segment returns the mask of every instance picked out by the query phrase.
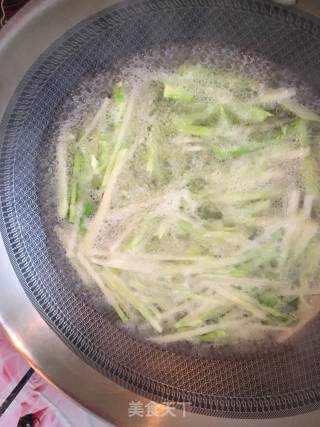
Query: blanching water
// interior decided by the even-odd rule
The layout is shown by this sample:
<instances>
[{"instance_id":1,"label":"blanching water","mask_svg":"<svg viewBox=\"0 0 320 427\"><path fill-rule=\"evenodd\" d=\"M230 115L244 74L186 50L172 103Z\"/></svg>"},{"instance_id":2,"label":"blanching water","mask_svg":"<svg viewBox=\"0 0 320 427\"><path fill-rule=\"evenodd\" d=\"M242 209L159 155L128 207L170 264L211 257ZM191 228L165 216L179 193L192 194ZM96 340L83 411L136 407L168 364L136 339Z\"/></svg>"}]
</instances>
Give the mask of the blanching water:
<instances>
[{"instance_id":1,"label":"blanching water","mask_svg":"<svg viewBox=\"0 0 320 427\"><path fill-rule=\"evenodd\" d=\"M103 100L111 96L114 84L120 82L122 87L137 93L131 118L139 115L138 126L126 138L125 144L132 139L123 155L126 159L108 204L109 214L104 216L91 243L90 256L96 257L94 275L106 266L109 281L114 280L115 286L129 283L129 291L149 309L145 316L154 315L153 327L170 337L162 341L168 344L181 334L186 333L186 339L199 344L198 336L192 336L193 329L199 328L199 336L209 338L211 322L219 324L221 315L223 322L212 338L213 343L227 344L248 340L252 332L250 316L260 319L265 329L255 330L255 339L260 340L287 326L265 322L264 315L278 317L267 291L263 293L264 308L255 301L251 293L243 297L241 291L247 280L254 288L262 286L267 290L284 277L273 275L273 270L278 268L274 260L270 260L271 268L249 267L250 260L243 261L243 267L237 274L229 258L259 248L261 243L266 244L264 254L269 250L268 240L273 233L278 241L272 248L283 253L287 238L283 235L277 237L276 233L284 227L284 218L296 215L300 210L313 217L307 229L316 236L317 209L313 208L314 196L308 198L301 172L301 161L310 154L308 148L299 146L280 152L271 147L260 153L252 155L245 145L253 129L240 123L244 120L239 110L231 113L238 116L231 127L220 105L231 105L235 94L238 103L246 103L255 90L259 93L271 88L296 92L295 98L314 111L319 110L319 100L315 99L311 89L303 85L297 77L252 54L231 47L203 45L175 46L128 59L118 64L118 71L111 73L107 70L84 80L74 94L67 101L57 123L40 171L47 183L41 196L45 223L48 229L49 243L58 267L74 289L85 297L90 296L92 303L100 310L105 311L105 300L89 273L72 268L56 235L72 235L72 225L67 225L56 216L56 147L68 134L82 142L82 149L86 150L87 140L80 135L100 108ZM151 104L157 105L158 88L152 88L154 98L150 97L150 88L145 89L147 82L168 80L168 91L175 82L175 69L186 64L200 66L222 74L239 76L250 83L233 86L233 80L226 89L225 79L219 80L212 86L212 74L201 76L189 74L180 88L185 97L191 84L194 98L200 100L191 112L194 123L185 122L185 113L176 108L174 127L169 126L172 110L164 104L160 113L154 113ZM220 109L209 114L219 114L219 139L227 141L226 145L206 148L211 141L207 130L203 125L203 105L215 108L211 101L216 97L219 101ZM256 204L257 213L235 206L236 197L252 197L253 192L260 194ZM281 298L300 298L294 290L299 274L294 270L285 276L290 282ZM128 323L129 330L141 322L138 333L153 337L151 327L140 321L138 313L133 312ZM280 107L272 110L278 121L276 125L284 134L290 130L289 120ZM99 203L102 197L99 186L88 187L88 196L92 203ZM275 130L275 126L266 121L256 129L262 136ZM107 113L102 131L112 128L115 116ZM242 304L240 317L246 327L238 328L239 312L233 312L232 305ZM166 318L181 324L175 329L166 331ZM231 273L234 289L226 293L224 285ZM318 135L319 128L315 125L308 130L310 139ZM259 217L259 226L247 226L252 215ZM234 150L237 145L249 153L244 157ZM218 264L213 267L207 268L207 257ZM197 241L205 223L206 230L202 241ZM72 170L73 157L69 155L67 169ZM279 191L278 195L264 196L274 192L275 188ZM157 170L155 155L162 166ZM120 279L113 274L122 270ZM152 300L155 289L158 300ZM192 295L198 295L199 300L192 300ZM157 138L162 140L161 144L152 141ZM245 268L251 268L248 278ZM225 327L230 340L225 339ZM64 247L68 254L69 241ZM191 297L182 297L188 291ZM151 296L146 287L153 289ZM313 281L309 286L315 288Z\"/></svg>"}]
</instances>

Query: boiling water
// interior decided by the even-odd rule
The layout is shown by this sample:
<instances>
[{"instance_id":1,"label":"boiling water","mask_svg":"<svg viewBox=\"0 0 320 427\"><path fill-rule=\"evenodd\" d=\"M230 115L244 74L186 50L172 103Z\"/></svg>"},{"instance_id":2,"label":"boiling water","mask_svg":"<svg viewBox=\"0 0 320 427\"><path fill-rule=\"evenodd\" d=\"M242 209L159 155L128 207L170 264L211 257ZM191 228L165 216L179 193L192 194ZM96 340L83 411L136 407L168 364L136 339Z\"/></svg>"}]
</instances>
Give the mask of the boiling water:
<instances>
[{"instance_id":1,"label":"boiling water","mask_svg":"<svg viewBox=\"0 0 320 427\"><path fill-rule=\"evenodd\" d=\"M59 119L54 125L49 145L45 148L40 171L41 182L45 182L41 196L43 219L47 229L49 246L58 269L62 272L65 280L81 298L90 298L93 305L112 320L116 321L116 317L112 314L100 292L94 288L89 289L81 284L81 280L68 261L54 231L55 227L59 222L56 213L56 188L54 179L56 144L62 134L68 132L75 133L99 108L103 99L111 94L114 83L120 81L124 82L130 86L138 85L151 77L154 72L161 73L166 73L185 63L200 64L250 77L261 82L267 87L279 87L296 88L298 100L316 111L320 110L320 102L314 95L311 89L303 84L299 78L291 74L288 70L280 69L266 60L248 52L243 52L236 48L220 46L209 43L198 45L171 46L120 61L111 73L108 69L103 70L94 76L86 77L81 83L74 93L70 95L62 107ZM114 197L112 204L112 209L120 209L130 203L138 203L144 200L150 184L148 175L141 172L135 183L125 179L125 172L120 183L118 194L127 189L128 199ZM107 221L104 225L96 242L96 247L100 248L117 239L122 230L118 226L117 221ZM284 177L281 185L289 191L300 186L297 171L297 164L291 161L290 166L284 160L282 167ZM191 344L179 344L177 348L188 352L209 355L212 345L202 344L202 349L196 348ZM237 176L236 166L233 183L235 192L243 190L241 181ZM162 207L164 211L175 209L173 196L168 198ZM195 155L190 161L192 168L197 168L197 160ZM281 205L276 207L280 211L287 207ZM217 176L216 181L223 180L223 176ZM143 126L148 127L148 116ZM130 167L139 168L131 163ZM243 93L244 100L247 93Z\"/></svg>"}]
</instances>

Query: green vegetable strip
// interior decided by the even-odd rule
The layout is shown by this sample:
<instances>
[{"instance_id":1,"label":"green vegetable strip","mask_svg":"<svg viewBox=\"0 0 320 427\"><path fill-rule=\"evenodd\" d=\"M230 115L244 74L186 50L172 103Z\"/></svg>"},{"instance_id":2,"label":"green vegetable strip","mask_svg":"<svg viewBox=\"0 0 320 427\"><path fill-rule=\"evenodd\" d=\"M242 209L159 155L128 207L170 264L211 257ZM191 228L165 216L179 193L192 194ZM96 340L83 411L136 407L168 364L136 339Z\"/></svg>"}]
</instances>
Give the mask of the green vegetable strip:
<instances>
[{"instance_id":1,"label":"green vegetable strip","mask_svg":"<svg viewBox=\"0 0 320 427\"><path fill-rule=\"evenodd\" d=\"M69 220L69 222L73 223L75 222L76 212L76 206L79 199L79 181L81 169L82 157L81 151L77 148L76 150L73 163L71 180L70 197Z\"/></svg>"},{"instance_id":2,"label":"green vegetable strip","mask_svg":"<svg viewBox=\"0 0 320 427\"><path fill-rule=\"evenodd\" d=\"M126 99L125 93L123 88L120 84L116 84L114 87L113 95L114 101L115 99L116 104L121 105L123 105L125 102L125 97Z\"/></svg>"},{"instance_id":3,"label":"green vegetable strip","mask_svg":"<svg viewBox=\"0 0 320 427\"><path fill-rule=\"evenodd\" d=\"M67 144L64 142L59 142L57 149L57 209L59 218L63 219L67 216L69 208L69 197L68 180L67 159L68 153Z\"/></svg>"},{"instance_id":4,"label":"green vegetable strip","mask_svg":"<svg viewBox=\"0 0 320 427\"><path fill-rule=\"evenodd\" d=\"M193 97L191 93L186 90L182 88L172 86L168 84L165 84L164 93L164 98L187 102L191 101Z\"/></svg>"},{"instance_id":5,"label":"green vegetable strip","mask_svg":"<svg viewBox=\"0 0 320 427\"><path fill-rule=\"evenodd\" d=\"M296 103L298 102L292 99L282 101L281 104L285 109L289 111L296 116L306 121L320 122L320 116L300 104Z\"/></svg>"},{"instance_id":6,"label":"green vegetable strip","mask_svg":"<svg viewBox=\"0 0 320 427\"><path fill-rule=\"evenodd\" d=\"M211 332L212 333L202 335L199 337L200 341L206 342L210 342L218 340L227 336L225 330L221 329L218 329L218 330Z\"/></svg>"},{"instance_id":7,"label":"green vegetable strip","mask_svg":"<svg viewBox=\"0 0 320 427\"><path fill-rule=\"evenodd\" d=\"M302 167L304 181L305 189L306 193L309 194L316 196L314 197L319 197L320 191L320 184L319 167L314 157L309 156L304 159Z\"/></svg>"},{"instance_id":8,"label":"green vegetable strip","mask_svg":"<svg viewBox=\"0 0 320 427\"><path fill-rule=\"evenodd\" d=\"M264 145L260 144L252 144L250 145L242 146L226 148L222 148L213 146L212 149L214 156L217 160L223 161L232 159L260 150L264 148Z\"/></svg>"},{"instance_id":9,"label":"green vegetable strip","mask_svg":"<svg viewBox=\"0 0 320 427\"><path fill-rule=\"evenodd\" d=\"M217 331L221 331L221 326L218 324L212 324L190 330L183 332L179 332L172 334L165 335L157 337L152 337L151 340L159 344L166 344L178 341L182 341L198 337ZM236 327L236 323L226 323L223 328L232 327ZM240 321L237 326L238 327L242 326L241 325Z\"/></svg>"},{"instance_id":10,"label":"green vegetable strip","mask_svg":"<svg viewBox=\"0 0 320 427\"><path fill-rule=\"evenodd\" d=\"M93 211L93 203L90 201L86 201L83 207L82 214L82 215L80 219L79 229L81 237L82 236L84 236L86 232L86 219L90 217Z\"/></svg>"},{"instance_id":11,"label":"green vegetable strip","mask_svg":"<svg viewBox=\"0 0 320 427\"><path fill-rule=\"evenodd\" d=\"M82 253L78 253L78 258L86 272L92 279L100 289L107 299L112 305L119 317L123 322L127 322L128 318L126 314L121 307L118 301L117 294L110 291L104 282L99 272L97 272Z\"/></svg>"},{"instance_id":12,"label":"green vegetable strip","mask_svg":"<svg viewBox=\"0 0 320 427\"><path fill-rule=\"evenodd\" d=\"M105 269L102 273L106 281L113 290L118 293L123 298L127 300L129 304L130 304L146 319L157 332L162 332L162 328L150 310L144 306L141 302L119 278L109 269Z\"/></svg>"},{"instance_id":13,"label":"green vegetable strip","mask_svg":"<svg viewBox=\"0 0 320 427\"><path fill-rule=\"evenodd\" d=\"M261 108L254 106L247 106L244 104L240 105L234 105L232 108L233 113L242 121L253 124L264 122L266 119L272 116L272 113L269 112Z\"/></svg>"}]
</instances>

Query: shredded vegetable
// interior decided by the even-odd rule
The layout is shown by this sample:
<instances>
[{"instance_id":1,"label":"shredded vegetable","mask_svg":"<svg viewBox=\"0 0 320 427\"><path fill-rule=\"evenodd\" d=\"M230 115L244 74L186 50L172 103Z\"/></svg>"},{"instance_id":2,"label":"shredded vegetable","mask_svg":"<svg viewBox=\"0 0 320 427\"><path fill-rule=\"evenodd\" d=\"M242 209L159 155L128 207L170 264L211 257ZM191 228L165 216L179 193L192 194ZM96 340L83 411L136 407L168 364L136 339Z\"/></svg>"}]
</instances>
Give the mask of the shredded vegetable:
<instances>
[{"instance_id":1,"label":"shredded vegetable","mask_svg":"<svg viewBox=\"0 0 320 427\"><path fill-rule=\"evenodd\" d=\"M179 341L231 343L241 339L259 339L271 335L281 343L300 329L317 309L313 304L320 292L318 282L320 254L319 211L319 173L317 156L320 115L297 102L295 88L271 88L251 78L203 66L185 64L174 72L151 72L137 83L120 82L115 85L112 96L104 100L94 117L79 130L60 136L57 146L57 215L59 219L58 235L72 264L78 271L85 284L99 287L121 321L144 331L147 338L162 344Z\"/></svg>"}]
</instances>

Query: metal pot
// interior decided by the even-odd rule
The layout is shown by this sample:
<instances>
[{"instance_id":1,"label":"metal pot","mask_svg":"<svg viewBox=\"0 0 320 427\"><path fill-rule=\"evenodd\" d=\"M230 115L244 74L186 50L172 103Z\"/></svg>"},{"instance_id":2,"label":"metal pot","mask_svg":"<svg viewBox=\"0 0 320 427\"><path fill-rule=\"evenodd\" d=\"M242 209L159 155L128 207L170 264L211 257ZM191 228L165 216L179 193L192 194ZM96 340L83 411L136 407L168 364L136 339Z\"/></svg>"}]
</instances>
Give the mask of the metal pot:
<instances>
[{"instance_id":1,"label":"metal pot","mask_svg":"<svg viewBox=\"0 0 320 427\"><path fill-rule=\"evenodd\" d=\"M0 241L0 283L1 289L0 312L0 321L13 344L43 376L73 398L100 416L119 425L192 426L198 423L203 426L215 425L223 427L232 426L284 426L304 423L310 427L317 426L320 412L316 411L293 418L289 416L280 419L264 420L235 419L238 415L229 413L222 414L225 418L203 415L199 413L185 413L177 408L172 411L174 415L146 417L129 417L128 409L132 401L139 402L143 405L148 405L149 400L108 378L79 357L59 335L59 331L49 326L44 316L39 314L41 307L36 307L35 300L23 288L17 275L16 261L12 253L8 255L6 248L10 243L3 228L3 237ZM44 51L69 29L80 22L104 9L119 6L119 0L93 0L89 2L84 0L33 0L10 22L0 34L0 113L3 123L8 119L7 105L14 95L19 82L23 79L26 72ZM316 2L309 0L297 7L320 13ZM165 405L157 402L158 412L166 412ZM291 410L292 414L298 414L308 409ZM317 409L315 404L311 409Z\"/></svg>"}]
</instances>

